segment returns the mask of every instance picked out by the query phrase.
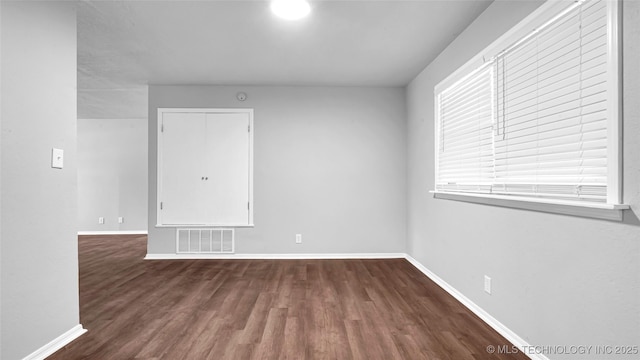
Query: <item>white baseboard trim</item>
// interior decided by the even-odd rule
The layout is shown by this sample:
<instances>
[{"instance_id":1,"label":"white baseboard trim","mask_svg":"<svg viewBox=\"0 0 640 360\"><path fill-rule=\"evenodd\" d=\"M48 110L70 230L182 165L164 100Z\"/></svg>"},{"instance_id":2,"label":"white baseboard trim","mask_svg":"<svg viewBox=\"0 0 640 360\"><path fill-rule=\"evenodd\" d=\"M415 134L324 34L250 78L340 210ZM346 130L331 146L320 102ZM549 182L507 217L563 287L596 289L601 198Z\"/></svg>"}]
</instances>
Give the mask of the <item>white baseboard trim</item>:
<instances>
[{"instance_id":1,"label":"white baseboard trim","mask_svg":"<svg viewBox=\"0 0 640 360\"><path fill-rule=\"evenodd\" d=\"M83 328L81 324L79 324L74 327L56 338L29 355L22 359L25 360L43 360L50 355L57 351L71 342L86 332L88 331Z\"/></svg>"},{"instance_id":2,"label":"white baseboard trim","mask_svg":"<svg viewBox=\"0 0 640 360\"><path fill-rule=\"evenodd\" d=\"M483 309L465 296L452 286L432 272L411 256L407 254L405 258L415 267L439 286L461 303L497 332L519 349L531 349L531 345L488 313ZM522 352L532 360L549 360L549 358L542 354L533 354L526 352Z\"/></svg>"},{"instance_id":3,"label":"white baseboard trim","mask_svg":"<svg viewBox=\"0 0 640 360\"><path fill-rule=\"evenodd\" d=\"M144 259L147 260L164 260L207 259L253 259L257 260L270 259L382 259L405 258L406 254L402 253L346 253L324 254L197 254L147 254Z\"/></svg>"},{"instance_id":4,"label":"white baseboard trim","mask_svg":"<svg viewBox=\"0 0 640 360\"><path fill-rule=\"evenodd\" d=\"M77 235L146 235L148 234L147 230L125 230L121 231L78 231Z\"/></svg>"}]
</instances>

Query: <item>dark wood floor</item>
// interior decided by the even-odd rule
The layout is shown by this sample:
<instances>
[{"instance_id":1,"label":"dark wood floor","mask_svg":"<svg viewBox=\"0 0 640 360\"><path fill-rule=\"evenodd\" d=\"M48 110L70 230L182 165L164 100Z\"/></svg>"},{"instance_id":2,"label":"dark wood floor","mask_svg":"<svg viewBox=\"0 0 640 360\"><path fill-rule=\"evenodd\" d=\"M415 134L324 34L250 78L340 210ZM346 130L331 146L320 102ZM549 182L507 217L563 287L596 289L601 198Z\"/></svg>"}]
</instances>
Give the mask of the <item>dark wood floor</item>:
<instances>
[{"instance_id":1,"label":"dark wood floor","mask_svg":"<svg viewBox=\"0 0 640 360\"><path fill-rule=\"evenodd\" d=\"M379 260L211 260L145 261L146 236L80 236L79 242L80 290L81 322L88 332L53 355L49 359L251 359L255 358L280 359L528 359L522 354L500 355L487 353L487 346L510 345L507 341L403 259Z\"/></svg>"}]
</instances>

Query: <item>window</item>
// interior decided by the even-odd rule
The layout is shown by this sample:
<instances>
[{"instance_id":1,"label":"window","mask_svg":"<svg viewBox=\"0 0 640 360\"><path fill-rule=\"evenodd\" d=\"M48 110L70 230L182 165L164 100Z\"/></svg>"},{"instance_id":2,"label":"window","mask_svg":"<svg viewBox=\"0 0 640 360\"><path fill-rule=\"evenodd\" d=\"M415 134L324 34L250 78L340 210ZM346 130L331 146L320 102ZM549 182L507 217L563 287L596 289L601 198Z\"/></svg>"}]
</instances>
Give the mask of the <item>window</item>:
<instances>
[{"instance_id":1,"label":"window","mask_svg":"<svg viewBox=\"0 0 640 360\"><path fill-rule=\"evenodd\" d=\"M619 154L617 1L589 0L572 3L549 1L462 68L435 87L436 146L435 193L464 195L509 200L620 210L620 177Z\"/></svg>"}]
</instances>

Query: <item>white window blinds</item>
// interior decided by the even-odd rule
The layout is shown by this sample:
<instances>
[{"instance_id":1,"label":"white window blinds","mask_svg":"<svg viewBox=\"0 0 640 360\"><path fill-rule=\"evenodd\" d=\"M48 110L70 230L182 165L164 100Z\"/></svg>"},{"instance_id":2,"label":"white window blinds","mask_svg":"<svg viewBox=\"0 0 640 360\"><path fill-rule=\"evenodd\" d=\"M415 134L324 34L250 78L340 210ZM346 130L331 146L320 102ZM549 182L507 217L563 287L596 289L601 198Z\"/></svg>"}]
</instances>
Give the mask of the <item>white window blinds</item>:
<instances>
[{"instance_id":1,"label":"white window blinds","mask_svg":"<svg viewBox=\"0 0 640 360\"><path fill-rule=\"evenodd\" d=\"M488 66L476 71L444 91L438 96L439 122L439 151L438 174L439 178L438 189L445 190L489 192L494 179L493 160L493 140L492 136L494 119L493 108L493 68Z\"/></svg>"},{"instance_id":2,"label":"white window blinds","mask_svg":"<svg viewBox=\"0 0 640 360\"><path fill-rule=\"evenodd\" d=\"M437 140L436 191L467 191L505 195L600 202L607 202L608 156L609 89L612 85L610 66L610 55L607 1L584 1L568 8L543 26L506 48L484 65L436 95Z\"/></svg>"}]
</instances>

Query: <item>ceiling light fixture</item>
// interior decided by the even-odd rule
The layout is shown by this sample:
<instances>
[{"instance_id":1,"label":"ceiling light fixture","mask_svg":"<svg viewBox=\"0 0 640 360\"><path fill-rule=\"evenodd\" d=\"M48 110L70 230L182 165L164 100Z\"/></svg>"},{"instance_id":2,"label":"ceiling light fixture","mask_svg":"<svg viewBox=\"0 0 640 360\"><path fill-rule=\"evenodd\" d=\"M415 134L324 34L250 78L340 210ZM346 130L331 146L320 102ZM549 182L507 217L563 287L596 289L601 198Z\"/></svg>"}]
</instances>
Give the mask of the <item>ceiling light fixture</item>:
<instances>
[{"instance_id":1,"label":"ceiling light fixture","mask_svg":"<svg viewBox=\"0 0 640 360\"><path fill-rule=\"evenodd\" d=\"M310 13L311 9L309 2L305 0L272 0L270 7L272 12L279 17L288 20L298 20L305 17Z\"/></svg>"}]
</instances>

